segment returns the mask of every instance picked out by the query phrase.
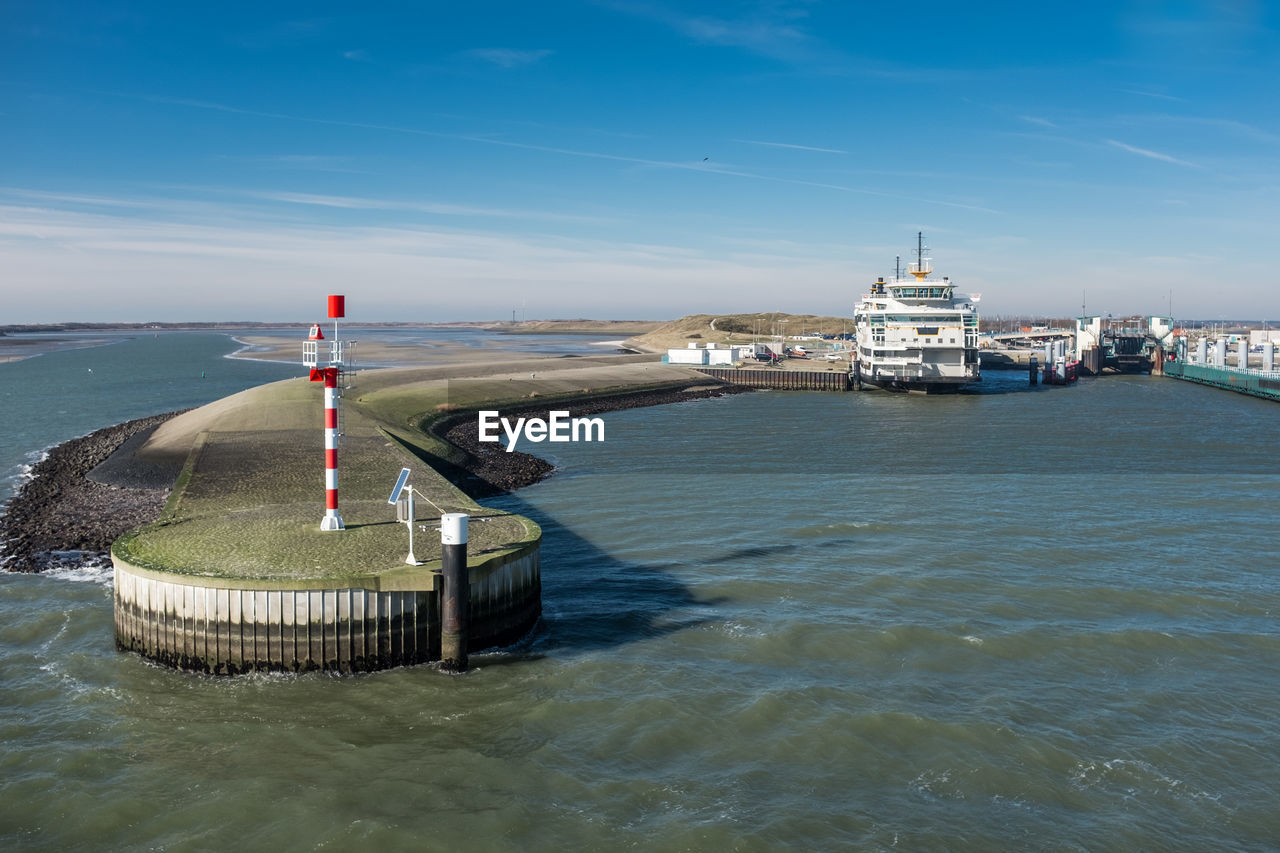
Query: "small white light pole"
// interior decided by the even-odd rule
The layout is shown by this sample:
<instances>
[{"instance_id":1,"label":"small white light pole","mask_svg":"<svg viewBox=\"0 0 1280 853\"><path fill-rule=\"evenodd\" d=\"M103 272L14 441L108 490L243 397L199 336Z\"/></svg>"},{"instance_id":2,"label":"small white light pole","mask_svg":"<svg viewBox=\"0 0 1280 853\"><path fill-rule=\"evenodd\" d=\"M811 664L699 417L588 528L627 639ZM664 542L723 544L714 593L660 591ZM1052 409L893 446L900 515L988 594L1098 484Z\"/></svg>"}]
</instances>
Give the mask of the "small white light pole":
<instances>
[{"instance_id":1,"label":"small white light pole","mask_svg":"<svg viewBox=\"0 0 1280 853\"><path fill-rule=\"evenodd\" d=\"M416 558L414 550L414 526L416 519L413 487L407 483L411 470L403 467L398 479L388 499L388 503L397 506L397 521L406 523L409 533L409 552L405 562L410 565L423 565ZM408 494L407 499L401 499L400 495L407 490Z\"/></svg>"}]
</instances>

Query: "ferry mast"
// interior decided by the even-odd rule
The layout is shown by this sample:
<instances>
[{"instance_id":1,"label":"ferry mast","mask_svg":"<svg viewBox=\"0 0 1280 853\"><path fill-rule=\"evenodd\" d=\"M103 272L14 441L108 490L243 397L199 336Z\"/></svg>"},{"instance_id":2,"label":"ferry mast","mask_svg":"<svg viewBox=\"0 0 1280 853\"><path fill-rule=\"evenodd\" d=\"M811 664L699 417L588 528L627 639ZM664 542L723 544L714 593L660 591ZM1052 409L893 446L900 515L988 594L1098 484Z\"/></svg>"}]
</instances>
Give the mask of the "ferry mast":
<instances>
[{"instance_id":1,"label":"ferry mast","mask_svg":"<svg viewBox=\"0 0 1280 853\"><path fill-rule=\"evenodd\" d=\"M909 265L909 272L916 278L917 282L922 281L932 272L932 267L926 264L926 260L923 255L923 249L922 232L918 232L917 262Z\"/></svg>"}]
</instances>

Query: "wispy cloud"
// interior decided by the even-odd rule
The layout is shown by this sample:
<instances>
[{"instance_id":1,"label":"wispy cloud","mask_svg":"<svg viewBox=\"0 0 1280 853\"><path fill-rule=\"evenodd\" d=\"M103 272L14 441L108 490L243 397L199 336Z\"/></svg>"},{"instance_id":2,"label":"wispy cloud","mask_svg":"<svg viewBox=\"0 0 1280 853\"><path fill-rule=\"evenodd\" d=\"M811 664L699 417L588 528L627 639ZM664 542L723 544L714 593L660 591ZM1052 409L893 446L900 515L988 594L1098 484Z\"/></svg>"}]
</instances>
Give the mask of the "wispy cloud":
<instances>
[{"instance_id":1,"label":"wispy cloud","mask_svg":"<svg viewBox=\"0 0 1280 853\"><path fill-rule=\"evenodd\" d=\"M913 198L897 192L883 191L824 182L804 180L717 167L704 162L686 162L655 160L628 156L536 145L505 140L478 138L470 138L474 141L509 147L594 159L621 162L650 167L688 170L706 173L801 186L806 186L848 193L901 199L926 204L937 205L988 213L998 213L999 211L976 205L937 199Z\"/></svg>"},{"instance_id":2,"label":"wispy cloud","mask_svg":"<svg viewBox=\"0 0 1280 853\"><path fill-rule=\"evenodd\" d=\"M488 62L503 68L513 68L533 64L545 58L554 54L553 50L546 49L534 50L520 50L501 48L479 48L466 51L463 55L472 58Z\"/></svg>"},{"instance_id":3,"label":"wispy cloud","mask_svg":"<svg viewBox=\"0 0 1280 853\"><path fill-rule=\"evenodd\" d=\"M1019 117L1024 121L1044 127L1051 128L1056 128L1057 125L1046 119L1040 117L1025 115Z\"/></svg>"},{"instance_id":4,"label":"wispy cloud","mask_svg":"<svg viewBox=\"0 0 1280 853\"><path fill-rule=\"evenodd\" d=\"M349 127L471 142L479 144L651 167L685 170L757 180L827 189L842 192L903 199L924 203L988 213L999 213L987 207L959 202L936 199L906 197L898 193L822 182L810 181L714 167L705 162L684 162L654 159L552 146L547 146L497 138L380 124L297 116L272 112L248 110L221 104L156 96L140 96L148 100L261 117L331 126Z\"/></svg>"},{"instance_id":5,"label":"wispy cloud","mask_svg":"<svg viewBox=\"0 0 1280 853\"><path fill-rule=\"evenodd\" d=\"M250 50L269 50L319 38L330 32L334 24L334 20L330 18L314 18L285 21L276 23L261 29L236 35L230 38L231 43Z\"/></svg>"},{"instance_id":6,"label":"wispy cloud","mask_svg":"<svg viewBox=\"0 0 1280 853\"><path fill-rule=\"evenodd\" d=\"M1186 99L1165 94L1139 90L1126 89L1120 91L1126 94L1131 94L1151 98L1179 102L1185 102Z\"/></svg>"},{"instance_id":7,"label":"wispy cloud","mask_svg":"<svg viewBox=\"0 0 1280 853\"><path fill-rule=\"evenodd\" d=\"M1147 158L1169 163L1190 167L1194 167L1194 164L1163 153L1133 146L1115 140L1107 139L1106 143L1112 146L1131 153Z\"/></svg>"},{"instance_id":8,"label":"wispy cloud","mask_svg":"<svg viewBox=\"0 0 1280 853\"><path fill-rule=\"evenodd\" d=\"M366 50L359 49L345 51L342 53L343 57L348 60L362 62L370 62L370 56Z\"/></svg>"},{"instance_id":9,"label":"wispy cloud","mask_svg":"<svg viewBox=\"0 0 1280 853\"><path fill-rule=\"evenodd\" d=\"M0 187L0 194L42 202L54 204L67 204L124 208L144 208L153 206L146 202L133 199L122 199L109 197L62 193L11 187Z\"/></svg>"},{"instance_id":10,"label":"wispy cloud","mask_svg":"<svg viewBox=\"0 0 1280 853\"><path fill-rule=\"evenodd\" d=\"M272 169L354 174L368 174L368 171L354 168L351 162L351 158L338 156L299 154L280 154L276 155L217 155L218 160L244 163L267 169Z\"/></svg>"},{"instance_id":11,"label":"wispy cloud","mask_svg":"<svg viewBox=\"0 0 1280 853\"><path fill-rule=\"evenodd\" d=\"M735 139L734 142L753 145L771 147L837 154L847 154L848 152L844 150L787 143L783 143L755 140Z\"/></svg>"},{"instance_id":12,"label":"wispy cloud","mask_svg":"<svg viewBox=\"0 0 1280 853\"><path fill-rule=\"evenodd\" d=\"M236 221L248 218L288 222L298 222L297 216L283 216L274 205L327 208L339 210L420 214L443 218L445 224L453 217L509 219L598 225L617 221L607 215L595 213L582 215L545 210L480 206L429 200L398 200L271 190L229 188L221 186L166 185L152 188L156 194L136 197L118 197L57 192L0 186L0 205L9 200L29 205L31 210L37 209L92 212L100 208L129 211L131 215L154 216L176 221ZM269 207L254 202L268 202Z\"/></svg>"},{"instance_id":13,"label":"wispy cloud","mask_svg":"<svg viewBox=\"0 0 1280 853\"><path fill-rule=\"evenodd\" d=\"M791 62L801 62L827 56L831 50L797 23L809 14L802 4L784 0L762 3L753 11L737 16L689 15L683 10L675 10L660 3L625 0L605 0L605 5L623 13L656 21L697 42L742 49L775 59Z\"/></svg>"},{"instance_id":14,"label":"wispy cloud","mask_svg":"<svg viewBox=\"0 0 1280 853\"><path fill-rule=\"evenodd\" d=\"M714 253L685 246L426 227L360 227L254 221L178 223L160 214L148 219L0 204L0 241L5 249L7 281L41 283L6 296L6 315L24 322L76 319L169 319L296 316L297 306L332 287L344 287L365 318L475 319L502 315L524 298L545 317L585 312L595 317L639 310L645 316L667 316L722 307L723 293L731 291L745 302L764 301L779 283L800 274L813 291L843 292L847 269L811 250L767 257L757 251ZM610 281L607 296L598 285ZM189 286L174 289L175 279ZM147 317L128 316L143 310Z\"/></svg>"},{"instance_id":15,"label":"wispy cloud","mask_svg":"<svg viewBox=\"0 0 1280 853\"><path fill-rule=\"evenodd\" d=\"M1269 144L1280 143L1280 135L1245 122L1229 119L1213 118L1189 115L1157 114L1140 114L1134 115L1118 116L1119 120L1126 121L1136 126L1149 127L1156 123L1180 125L1207 128L1219 134L1229 134L1236 137L1251 139L1258 142Z\"/></svg>"},{"instance_id":16,"label":"wispy cloud","mask_svg":"<svg viewBox=\"0 0 1280 853\"><path fill-rule=\"evenodd\" d=\"M254 190L237 193L243 196L260 200L292 204L335 208L347 210L396 211L451 216L510 218L573 222L586 222L597 224L605 220L598 216L580 216L543 211L501 208L480 207L439 202L420 202L280 191L260 191Z\"/></svg>"},{"instance_id":17,"label":"wispy cloud","mask_svg":"<svg viewBox=\"0 0 1280 853\"><path fill-rule=\"evenodd\" d=\"M794 45L802 44L808 37L804 32L794 26L775 21L756 19L742 19L734 20L704 16L689 18L674 17L670 20L680 31L697 40L723 45L740 47L771 54L782 52Z\"/></svg>"}]
</instances>

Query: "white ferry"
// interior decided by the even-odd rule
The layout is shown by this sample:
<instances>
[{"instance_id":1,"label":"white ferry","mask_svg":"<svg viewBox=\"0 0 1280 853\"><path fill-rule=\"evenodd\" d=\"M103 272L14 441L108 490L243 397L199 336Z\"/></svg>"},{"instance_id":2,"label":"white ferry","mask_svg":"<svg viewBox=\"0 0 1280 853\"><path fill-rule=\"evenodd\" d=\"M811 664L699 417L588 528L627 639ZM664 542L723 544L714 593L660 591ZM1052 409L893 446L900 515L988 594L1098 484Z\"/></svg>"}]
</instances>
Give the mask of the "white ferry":
<instances>
[{"instance_id":1,"label":"white ferry","mask_svg":"<svg viewBox=\"0 0 1280 853\"><path fill-rule=\"evenodd\" d=\"M939 393L954 392L968 384L981 381L979 364L977 296L957 296L954 285L946 276L940 280L929 279L932 259L925 257L922 232L918 234L917 260L907 266L911 278L902 278L900 269L889 283L881 276L856 306L854 316L857 346L851 367L856 388L865 383L889 390Z\"/></svg>"}]
</instances>

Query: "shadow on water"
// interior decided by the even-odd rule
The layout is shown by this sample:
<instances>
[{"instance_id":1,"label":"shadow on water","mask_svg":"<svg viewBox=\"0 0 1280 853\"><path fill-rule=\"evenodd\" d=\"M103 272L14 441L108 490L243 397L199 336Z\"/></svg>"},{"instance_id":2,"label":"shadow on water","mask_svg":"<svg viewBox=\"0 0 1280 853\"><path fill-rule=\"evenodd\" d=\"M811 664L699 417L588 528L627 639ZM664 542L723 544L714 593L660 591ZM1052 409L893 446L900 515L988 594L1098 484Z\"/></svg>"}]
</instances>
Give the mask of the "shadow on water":
<instances>
[{"instance_id":1,"label":"shadow on water","mask_svg":"<svg viewBox=\"0 0 1280 853\"><path fill-rule=\"evenodd\" d=\"M673 564L641 564L618 559L512 492L500 490L459 465L437 457L429 457L410 446L406 448L483 506L521 515L538 523L544 532L541 551L542 617L529 635L501 651L523 661L557 653L595 650L663 636L717 620L708 610L726 602L726 598L700 599L670 572ZM723 561L743 556L730 554Z\"/></svg>"},{"instance_id":2,"label":"shadow on water","mask_svg":"<svg viewBox=\"0 0 1280 853\"><path fill-rule=\"evenodd\" d=\"M526 516L543 528L542 561L543 617L530 635L507 650L520 658L605 649L676 633L718 620L712 610L726 601L725 597L701 598L669 571L670 565L637 563L619 559L583 538L536 507L510 493L485 500L485 505Z\"/></svg>"},{"instance_id":3,"label":"shadow on water","mask_svg":"<svg viewBox=\"0 0 1280 853\"><path fill-rule=\"evenodd\" d=\"M765 557L796 550L796 544L776 544L764 546L755 546L737 549L716 557L700 559L699 564L707 565L726 564Z\"/></svg>"},{"instance_id":4,"label":"shadow on water","mask_svg":"<svg viewBox=\"0 0 1280 853\"><path fill-rule=\"evenodd\" d=\"M1027 370L1013 370L991 371L983 371L982 382L965 387L960 393L965 396L982 396L1025 393L1039 393L1059 390L1054 386L1045 384L1038 380L1035 385L1030 383Z\"/></svg>"}]
</instances>

